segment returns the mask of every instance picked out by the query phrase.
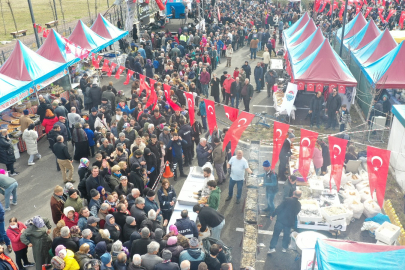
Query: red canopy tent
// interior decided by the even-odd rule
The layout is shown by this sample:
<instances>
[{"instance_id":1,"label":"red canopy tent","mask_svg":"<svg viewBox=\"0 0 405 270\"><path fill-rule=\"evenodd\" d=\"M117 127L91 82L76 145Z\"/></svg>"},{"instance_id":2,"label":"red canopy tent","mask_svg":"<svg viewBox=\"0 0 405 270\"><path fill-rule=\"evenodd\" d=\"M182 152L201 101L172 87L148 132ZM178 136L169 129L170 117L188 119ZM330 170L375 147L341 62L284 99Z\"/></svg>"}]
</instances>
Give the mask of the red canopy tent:
<instances>
[{"instance_id":1,"label":"red canopy tent","mask_svg":"<svg viewBox=\"0 0 405 270\"><path fill-rule=\"evenodd\" d=\"M316 31L315 35L312 40L311 42L304 52L297 60L298 61L300 61L304 59L311 54L321 45L325 38L322 33L321 29L319 27Z\"/></svg>"},{"instance_id":2,"label":"red canopy tent","mask_svg":"<svg viewBox=\"0 0 405 270\"><path fill-rule=\"evenodd\" d=\"M284 36L289 37L290 37L298 31L307 24L307 23L310 19L309 15L305 12L300 19L289 28L283 32Z\"/></svg>"},{"instance_id":3,"label":"red canopy tent","mask_svg":"<svg viewBox=\"0 0 405 270\"><path fill-rule=\"evenodd\" d=\"M73 53L66 53L66 42L53 28L43 44L37 52L40 55L49 60L62 63L68 63L72 64L80 60L80 58L75 57Z\"/></svg>"},{"instance_id":4,"label":"red canopy tent","mask_svg":"<svg viewBox=\"0 0 405 270\"><path fill-rule=\"evenodd\" d=\"M308 23L305 29L301 34L299 38L292 44L291 45L291 46L295 46L301 43L305 40L310 36L313 34L313 33L317 28L315 24L312 19L308 22Z\"/></svg>"},{"instance_id":5,"label":"red canopy tent","mask_svg":"<svg viewBox=\"0 0 405 270\"><path fill-rule=\"evenodd\" d=\"M353 49L358 49L362 48L368 44L378 36L379 36L380 32L375 24L373 20L370 20L368 24L368 26L364 35L361 40Z\"/></svg>"}]
</instances>

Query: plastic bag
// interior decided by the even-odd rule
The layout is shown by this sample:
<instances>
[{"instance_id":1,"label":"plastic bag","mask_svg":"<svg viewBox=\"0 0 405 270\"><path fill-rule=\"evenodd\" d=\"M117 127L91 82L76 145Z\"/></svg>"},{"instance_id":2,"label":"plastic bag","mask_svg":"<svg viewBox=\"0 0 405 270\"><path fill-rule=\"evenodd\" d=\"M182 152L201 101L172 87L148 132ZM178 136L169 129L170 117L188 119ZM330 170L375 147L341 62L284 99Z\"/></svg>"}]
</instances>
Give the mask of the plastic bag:
<instances>
[{"instance_id":1,"label":"plastic bag","mask_svg":"<svg viewBox=\"0 0 405 270\"><path fill-rule=\"evenodd\" d=\"M377 203L373 200L367 200L363 203L364 207L364 213L367 218L373 217L377 215L379 213L381 213L381 209Z\"/></svg>"},{"instance_id":2,"label":"plastic bag","mask_svg":"<svg viewBox=\"0 0 405 270\"><path fill-rule=\"evenodd\" d=\"M364 222L362 227L361 230L361 231L365 231L368 230L374 234L375 230L381 225L377 223L372 221L366 221L368 222Z\"/></svg>"},{"instance_id":3,"label":"plastic bag","mask_svg":"<svg viewBox=\"0 0 405 270\"><path fill-rule=\"evenodd\" d=\"M369 181L368 174L365 170L360 170L360 176L362 177L363 181Z\"/></svg>"},{"instance_id":4,"label":"plastic bag","mask_svg":"<svg viewBox=\"0 0 405 270\"><path fill-rule=\"evenodd\" d=\"M364 202L368 200L375 200L373 201L377 202L376 192L373 193L373 197L371 197L371 195L370 188L368 187L365 188L358 192L359 193L361 197L361 201Z\"/></svg>"},{"instance_id":5,"label":"plastic bag","mask_svg":"<svg viewBox=\"0 0 405 270\"><path fill-rule=\"evenodd\" d=\"M354 190L355 188L355 187L352 183L351 181L347 181L347 183L343 186L341 187L345 190Z\"/></svg>"},{"instance_id":6,"label":"plastic bag","mask_svg":"<svg viewBox=\"0 0 405 270\"><path fill-rule=\"evenodd\" d=\"M363 181L363 179L360 174L352 174L349 180L353 183L352 184L356 185L362 181Z\"/></svg>"},{"instance_id":7,"label":"plastic bag","mask_svg":"<svg viewBox=\"0 0 405 270\"><path fill-rule=\"evenodd\" d=\"M359 219L363 213L364 209L364 205L358 200L354 198L349 198L345 200L344 201L344 205L353 212L353 217L357 219Z\"/></svg>"},{"instance_id":8,"label":"plastic bag","mask_svg":"<svg viewBox=\"0 0 405 270\"><path fill-rule=\"evenodd\" d=\"M366 188L370 189L369 183L368 181L364 181L364 180L360 182L356 185L356 189L359 191L364 190L362 189Z\"/></svg>"},{"instance_id":9,"label":"plastic bag","mask_svg":"<svg viewBox=\"0 0 405 270\"><path fill-rule=\"evenodd\" d=\"M340 190L339 192L343 197L345 199L354 198L358 200L359 202L361 198L359 192L355 189L351 190Z\"/></svg>"},{"instance_id":10,"label":"plastic bag","mask_svg":"<svg viewBox=\"0 0 405 270\"><path fill-rule=\"evenodd\" d=\"M348 214L346 218L346 225L350 225L350 223L352 219L353 215L353 211L348 209L347 212Z\"/></svg>"}]
</instances>

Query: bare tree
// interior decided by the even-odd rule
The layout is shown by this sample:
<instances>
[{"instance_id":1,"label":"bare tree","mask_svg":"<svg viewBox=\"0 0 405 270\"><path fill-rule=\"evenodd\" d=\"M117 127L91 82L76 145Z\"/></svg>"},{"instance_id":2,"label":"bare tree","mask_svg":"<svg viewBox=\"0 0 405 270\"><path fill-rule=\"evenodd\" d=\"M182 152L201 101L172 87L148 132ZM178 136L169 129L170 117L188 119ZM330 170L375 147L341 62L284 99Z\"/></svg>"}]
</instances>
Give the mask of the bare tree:
<instances>
[{"instance_id":1,"label":"bare tree","mask_svg":"<svg viewBox=\"0 0 405 270\"><path fill-rule=\"evenodd\" d=\"M98 6L97 5L97 0L95 0L95 17L96 19L98 15L97 10Z\"/></svg>"},{"instance_id":2,"label":"bare tree","mask_svg":"<svg viewBox=\"0 0 405 270\"><path fill-rule=\"evenodd\" d=\"M13 10L11 5L10 0L6 0L8 1L6 2L8 5L13 19L16 31L18 31L17 25L14 15Z\"/></svg>"},{"instance_id":3,"label":"bare tree","mask_svg":"<svg viewBox=\"0 0 405 270\"><path fill-rule=\"evenodd\" d=\"M2 17L4 30L5 34L5 36L7 32L4 18L4 14L2 4L2 0L0 0L0 8Z\"/></svg>"},{"instance_id":4,"label":"bare tree","mask_svg":"<svg viewBox=\"0 0 405 270\"><path fill-rule=\"evenodd\" d=\"M89 0L87 0L88 10L90 20L91 18L90 7Z\"/></svg>"},{"instance_id":5,"label":"bare tree","mask_svg":"<svg viewBox=\"0 0 405 270\"><path fill-rule=\"evenodd\" d=\"M51 8L52 13L54 20L56 20L55 11L52 3L51 0L49 0L49 4Z\"/></svg>"},{"instance_id":6,"label":"bare tree","mask_svg":"<svg viewBox=\"0 0 405 270\"><path fill-rule=\"evenodd\" d=\"M64 28L66 33L66 23L65 19L63 6L62 4L62 0L59 0L60 8L61 8L61 12L63 20Z\"/></svg>"}]
</instances>

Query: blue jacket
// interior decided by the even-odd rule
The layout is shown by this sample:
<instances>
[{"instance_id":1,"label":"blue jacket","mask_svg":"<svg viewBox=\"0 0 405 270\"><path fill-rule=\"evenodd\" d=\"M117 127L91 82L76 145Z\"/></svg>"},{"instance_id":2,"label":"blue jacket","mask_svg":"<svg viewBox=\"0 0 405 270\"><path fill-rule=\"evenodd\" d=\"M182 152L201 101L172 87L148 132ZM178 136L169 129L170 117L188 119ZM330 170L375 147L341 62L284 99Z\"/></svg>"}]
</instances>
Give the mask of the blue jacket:
<instances>
[{"instance_id":1,"label":"blue jacket","mask_svg":"<svg viewBox=\"0 0 405 270\"><path fill-rule=\"evenodd\" d=\"M0 222L4 222L4 218L5 212L2 204L0 202Z\"/></svg>"},{"instance_id":2,"label":"blue jacket","mask_svg":"<svg viewBox=\"0 0 405 270\"><path fill-rule=\"evenodd\" d=\"M256 80L261 79L263 75L263 69L262 67L258 67L256 66L254 70L254 76Z\"/></svg>"},{"instance_id":3,"label":"blue jacket","mask_svg":"<svg viewBox=\"0 0 405 270\"><path fill-rule=\"evenodd\" d=\"M199 232L195 222L189 219L189 217L185 218L177 219L176 220L175 226L177 227L179 233L185 236L188 235L194 235L192 236L198 238Z\"/></svg>"},{"instance_id":4,"label":"blue jacket","mask_svg":"<svg viewBox=\"0 0 405 270\"><path fill-rule=\"evenodd\" d=\"M171 204L169 203L173 201L176 202L176 193L173 187L169 185L169 189L167 191L168 194L166 196L163 191L163 187L160 188L157 192L158 197L160 205L160 207L162 211L173 210L174 206L169 205Z\"/></svg>"},{"instance_id":5,"label":"blue jacket","mask_svg":"<svg viewBox=\"0 0 405 270\"><path fill-rule=\"evenodd\" d=\"M181 158L182 156L183 151L182 148L183 147L187 145L187 143L186 141L182 139L181 141L180 139L176 141L172 140L171 140L166 147L169 148L171 147L172 149L172 153L173 157L177 158Z\"/></svg>"},{"instance_id":6,"label":"blue jacket","mask_svg":"<svg viewBox=\"0 0 405 270\"><path fill-rule=\"evenodd\" d=\"M138 51L145 60L146 58L146 53L144 49L143 48L139 48Z\"/></svg>"},{"instance_id":7,"label":"blue jacket","mask_svg":"<svg viewBox=\"0 0 405 270\"><path fill-rule=\"evenodd\" d=\"M155 213L159 208L159 207L156 201L152 201L147 198L145 198L145 204L144 209L143 209L147 216L148 214L148 213L151 209L155 210ZM161 215L161 212L158 214Z\"/></svg>"},{"instance_id":8,"label":"blue jacket","mask_svg":"<svg viewBox=\"0 0 405 270\"><path fill-rule=\"evenodd\" d=\"M269 193L274 193L274 194L278 192L278 185L277 174L273 171L269 171L269 172L258 175L256 176L259 177L264 177L264 184L263 184L266 188L266 192Z\"/></svg>"},{"instance_id":9,"label":"blue jacket","mask_svg":"<svg viewBox=\"0 0 405 270\"><path fill-rule=\"evenodd\" d=\"M83 238L82 237L79 241L79 246L80 246L86 243L90 246L90 250L89 252L93 257L95 254L95 244L92 240Z\"/></svg>"},{"instance_id":10,"label":"blue jacket","mask_svg":"<svg viewBox=\"0 0 405 270\"><path fill-rule=\"evenodd\" d=\"M223 44L222 40L218 40L217 43L217 51L221 51L223 49L224 43Z\"/></svg>"},{"instance_id":11,"label":"blue jacket","mask_svg":"<svg viewBox=\"0 0 405 270\"><path fill-rule=\"evenodd\" d=\"M180 253L179 262L180 265L182 261L186 260L190 261L190 270L197 270L200 263L205 261L205 254L201 249L197 248L190 248L185 250Z\"/></svg>"},{"instance_id":12,"label":"blue jacket","mask_svg":"<svg viewBox=\"0 0 405 270\"><path fill-rule=\"evenodd\" d=\"M199 105L199 111L201 115L201 116L205 116L207 115L206 112L205 102L203 101L201 101Z\"/></svg>"},{"instance_id":13,"label":"blue jacket","mask_svg":"<svg viewBox=\"0 0 405 270\"><path fill-rule=\"evenodd\" d=\"M199 143L196 150L198 162L198 166L202 167L204 164L208 162L209 158L211 155L212 154L207 151L212 150L212 146L211 145L207 143L206 147L204 147L200 144Z\"/></svg>"},{"instance_id":14,"label":"blue jacket","mask_svg":"<svg viewBox=\"0 0 405 270\"><path fill-rule=\"evenodd\" d=\"M78 221L78 222L77 226L81 229L79 230L82 231L87 228L87 218L83 217L80 217Z\"/></svg>"},{"instance_id":15,"label":"blue jacket","mask_svg":"<svg viewBox=\"0 0 405 270\"><path fill-rule=\"evenodd\" d=\"M135 109L136 108L131 109L130 110L126 104L124 108L122 108L118 103L116 108L119 108L123 111L121 112L126 112L129 116L129 114L133 114L132 113Z\"/></svg>"},{"instance_id":16,"label":"blue jacket","mask_svg":"<svg viewBox=\"0 0 405 270\"><path fill-rule=\"evenodd\" d=\"M87 128L84 129L84 130L87 136L88 140L89 146L94 146L95 144L94 137L94 133L91 129Z\"/></svg>"}]
</instances>

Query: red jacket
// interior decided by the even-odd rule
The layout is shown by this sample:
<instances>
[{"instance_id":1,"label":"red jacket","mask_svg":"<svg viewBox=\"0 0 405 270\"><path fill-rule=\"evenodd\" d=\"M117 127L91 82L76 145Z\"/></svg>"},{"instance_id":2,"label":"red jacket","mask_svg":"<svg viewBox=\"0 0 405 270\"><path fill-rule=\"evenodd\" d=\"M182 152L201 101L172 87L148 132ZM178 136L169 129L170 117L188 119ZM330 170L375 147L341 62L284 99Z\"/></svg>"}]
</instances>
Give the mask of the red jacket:
<instances>
[{"instance_id":1,"label":"red jacket","mask_svg":"<svg viewBox=\"0 0 405 270\"><path fill-rule=\"evenodd\" d=\"M236 69L233 73L233 78L236 79L239 75L239 71L236 71Z\"/></svg>"},{"instance_id":2,"label":"red jacket","mask_svg":"<svg viewBox=\"0 0 405 270\"><path fill-rule=\"evenodd\" d=\"M44 119L42 123L42 126L45 127L45 131L47 135L49 132L53 127L56 122L58 122L58 118L55 116L53 119L47 118Z\"/></svg>"},{"instance_id":3,"label":"red jacket","mask_svg":"<svg viewBox=\"0 0 405 270\"><path fill-rule=\"evenodd\" d=\"M232 82L236 81L232 78L230 80L226 79L224 81L223 86L225 90L226 93L230 94L231 93L230 89L231 91L231 86Z\"/></svg>"},{"instance_id":4,"label":"red jacket","mask_svg":"<svg viewBox=\"0 0 405 270\"><path fill-rule=\"evenodd\" d=\"M200 80L201 84L209 84L210 80L210 73L206 71L207 72L201 72L200 76Z\"/></svg>"},{"instance_id":5,"label":"red jacket","mask_svg":"<svg viewBox=\"0 0 405 270\"><path fill-rule=\"evenodd\" d=\"M18 251L23 249L27 247L27 246L20 241L20 237L22 233L20 230L28 228L21 222L17 222L18 228L12 229L14 228L8 227L6 233L9 238L11 242L12 247L14 251Z\"/></svg>"},{"instance_id":6,"label":"red jacket","mask_svg":"<svg viewBox=\"0 0 405 270\"><path fill-rule=\"evenodd\" d=\"M65 221L66 226L68 226L70 228L77 225L78 224L79 216L79 215L76 211L74 214L74 219L73 221L68 218L63 214L61 219Z\"/></svg>"}]
</instances>

